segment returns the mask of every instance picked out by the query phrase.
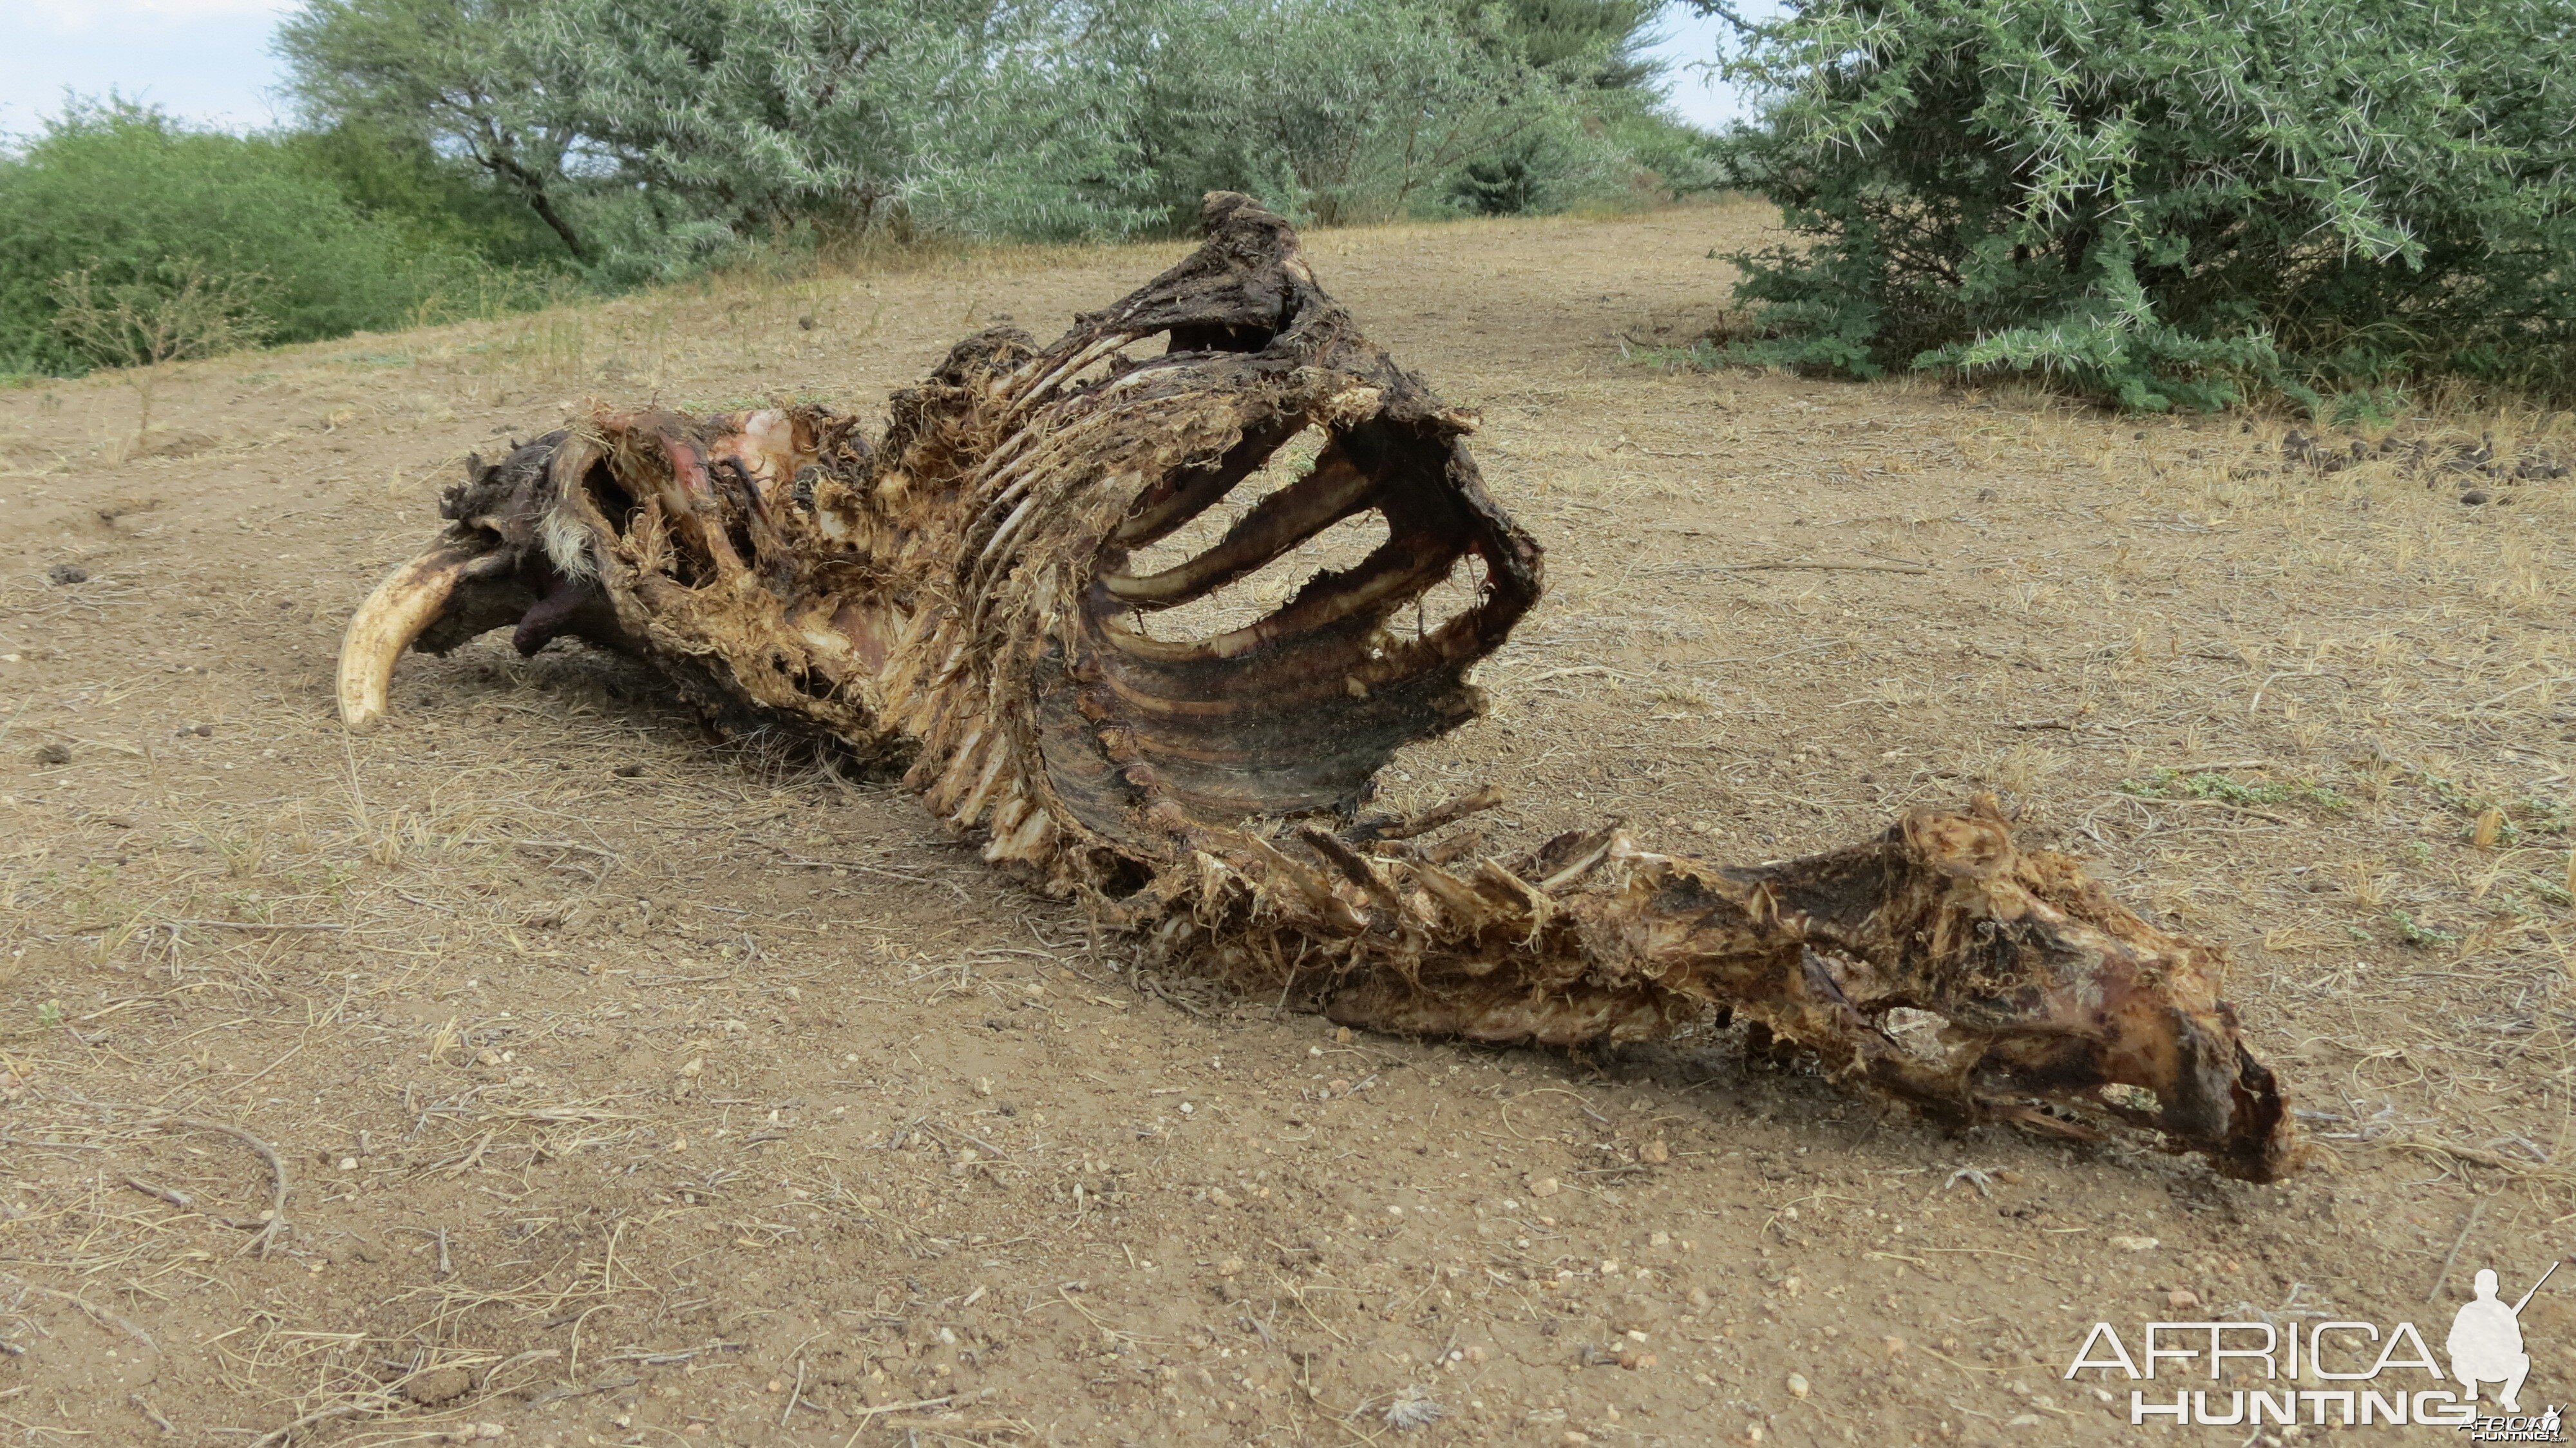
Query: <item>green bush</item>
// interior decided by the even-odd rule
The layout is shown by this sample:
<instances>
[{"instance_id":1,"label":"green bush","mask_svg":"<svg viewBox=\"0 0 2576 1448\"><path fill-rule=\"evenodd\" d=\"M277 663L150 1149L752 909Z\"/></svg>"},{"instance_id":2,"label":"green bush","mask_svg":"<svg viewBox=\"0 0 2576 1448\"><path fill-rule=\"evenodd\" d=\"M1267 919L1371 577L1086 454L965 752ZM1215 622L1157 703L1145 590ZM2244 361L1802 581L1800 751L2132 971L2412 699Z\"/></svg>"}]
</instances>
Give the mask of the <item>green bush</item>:
<instances>
[{"instance_id":1,"label":"green bush","mask_svg":"<svg viewBox=\"0 0 2576 1448\"><path fill-rule=\"evenodd\" d=\"M612 286L689 273L742 255L876 228L1019 238L1106 237L1187 226L1208 188L1251 190L1288 213L1320 224L1454 211L1544 210L1690 179L1707 168L1687 131L1659 113L1641 50L1658 0L696 0L306 0L279 31L292 89L315 123L391 135L479 170L544 220L595 281Z\"/></svg>"},{"instance_id":2,"label":"green bush","mask_svg":"<svg viewBox=\"0 0 2576 1448\"><path fill-rule=\"evenodd\" d=\"M439 311L487 303L496 289L490 269L467 248L396 216L372 214L352 202L290 142L188 129L157 111L114 101L72 106L15 155L0 158L0 371L62 373L126 359L89 352L57 324L67 277L99 296L139 297L183 272L243 301L250 311L236 335L295 342L399 325Z\"/></svg>"},{"instance_id":3,"label":"green bush","mask_svg":"<svg viewBox=\"0 0 2576 1448\"><path fill-rule=\"evenodd\" d=\"M1892 368L2035 374L2134 409L2209 408L2271 390L2313 406L2441 375L2566 399L2576 390L2576 128L2566 78L2576 67L2576 7L2563 0L2480 0L2467 6L2360 0L2253 6L2198 0L1792 0L1780 18L1750 23L1717 0L1696 1L1729 17L1741 40L1725 69L1764 99L1759 120L1728 139L1735 175L1780 205L1796 243L1737 258L1753 319L1717 355L1870 377Z\"/></svg>"},{"instance_id":4,"label":"green bush","mask_svg":"<svg viewBox=\"0 0 2576 1448\"><path fill-rule=\"evenodd\" d=\"M1650 67L1637 58L1644 25L1655 8L1623 0L1522 0L1498 5L1386 0L1166 0L1130 31L1112 69L1138 78L1132 125L1139 162L1157 189L1157 210L1184 223L1207 188L1247 190L1294 219L1327 225L1464 211L1488 215L1547 210L1628 194L1642 167L1626 132L1682 129L1657 114Z\"/></svg>"},{"instance_id":5,"label":"green bush","mask_svg":"<svg viewBox=\"0 0 2576 1448\"><path fill-rule=\"evenodd\" d=\"M286 132L275 139L306 172L325 182L362 215L395 221L438 250L467 254L499 268L559 268L567 256L562 244L523 200L499 190L468 167L442 155L425 139L358 121L346 121L323 128Z\"/></svg>"}]
</instances>

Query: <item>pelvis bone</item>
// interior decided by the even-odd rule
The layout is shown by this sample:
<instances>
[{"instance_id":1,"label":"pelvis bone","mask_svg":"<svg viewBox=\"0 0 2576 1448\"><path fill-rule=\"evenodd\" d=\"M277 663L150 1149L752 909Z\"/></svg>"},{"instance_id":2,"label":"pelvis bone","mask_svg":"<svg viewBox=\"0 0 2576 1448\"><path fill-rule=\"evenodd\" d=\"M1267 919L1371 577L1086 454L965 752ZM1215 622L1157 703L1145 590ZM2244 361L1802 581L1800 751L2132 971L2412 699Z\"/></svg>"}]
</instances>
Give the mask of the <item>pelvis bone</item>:
<instances>
[{"instance_id":1,"label":"pelvis bone","mask_svg":"<svg viewBox=\"0 0 2576 1448\"><path fill-rule=\"evenodd\" d=\"M1541 550L1488 497L1464 442L1473 425L1391 361L1315 283L1288 225L1238 195L1215 193L1197 253L1047 347L1006 326L966 338L871 443L849 417L807 406L699 418L608 410L484 465L445 498L446 533L386 579L350 622L340 668L340 707L353 728L382 715L394 660L408 646L439 652L506 625L523 653L565 634L649 661L722 728L803 736L893 770L992 861L1136 934L1139 947L1374 1030L1574 1046L1658 1038L1742 1016L1759 1042L1812 1051L1828 1074L1954 1119L2000 1118L2068 1137L2139 1127L2239 1178L2273 1179L2297 1157L2282 1096L2218 993L2224 954L2154 927L2113 901L2066 856L2018 848L1993 804L1909 814L1876 838L1804 860L1731 868L1652 851L1613 824L1513 854L1458 824L1499 797L1487 790L1411 819L1363 811L1374 775L1398 749L1474 718L1483 701L1466 676L1541 595ZM1376 546L1245 616L1224 617L1220 592L1355 530ZM1313 450L1301 472L1249 508L1221 507L1269 464Z\"/></svg>"}]
</instances>

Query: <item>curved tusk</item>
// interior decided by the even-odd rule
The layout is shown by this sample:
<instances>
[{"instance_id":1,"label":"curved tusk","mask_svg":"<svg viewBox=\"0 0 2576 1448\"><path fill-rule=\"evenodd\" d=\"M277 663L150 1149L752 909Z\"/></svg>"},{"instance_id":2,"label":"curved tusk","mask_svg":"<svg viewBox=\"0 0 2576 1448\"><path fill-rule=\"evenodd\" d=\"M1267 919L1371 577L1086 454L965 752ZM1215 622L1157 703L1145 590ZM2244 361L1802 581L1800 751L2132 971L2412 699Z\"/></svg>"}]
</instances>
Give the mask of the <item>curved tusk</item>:
<instances>
[{"instance_id":1,"label":"curved tusk","mask_svg":"<svg viewBox=\"0 0 2576 1448\"><path fill-rule=\"evenodd\" d=\"M347 626L338 663L338 702L343 723L352 730L364 730L385 712L390 679L397 657L440 615L466 571L488 547L475 541L448 539L392 571L358 608Z\"/></svg>"}]
</instances>

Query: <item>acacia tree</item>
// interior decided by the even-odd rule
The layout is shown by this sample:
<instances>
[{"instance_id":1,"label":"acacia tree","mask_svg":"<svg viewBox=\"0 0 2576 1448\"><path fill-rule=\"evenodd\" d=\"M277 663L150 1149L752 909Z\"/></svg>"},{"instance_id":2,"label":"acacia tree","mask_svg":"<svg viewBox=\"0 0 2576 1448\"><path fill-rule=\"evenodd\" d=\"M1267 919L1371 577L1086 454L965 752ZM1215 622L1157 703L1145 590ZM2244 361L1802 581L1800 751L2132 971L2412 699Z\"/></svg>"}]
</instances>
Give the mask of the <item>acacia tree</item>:
<instances>
[{"instance_id":1,"label":"acacia tree","mask_svg":"<svg viewBox=\"0 0 2576 1448\"><path fill-rule=\"evenodd\" d=\"M309 0L279 33L293 88L317 121L361 120L426 137L450 154L466 155L539 213L579 261L601 263L640 204L665 234L745 234L802 222L863 228L926 209L963 228L1053 232L1122 231L1137 225L1114 90L1125 82L1086 62L1070 6L1002 0Z\"/></svg>"},{"instance_id":2,"label":"acacia tree","mask_svg":"<svg viewBox=\"0 0 2576 1448\"><path fill-rule=\"evenodd\" d=\"M538 216L578 261L596 261L597 249L574 224L563 203L584 140L574 104L543 67L535 44L549 0L308 0L280 26L275 44L287 66L288 88L314 119L326 123L356 122L423 139L449 153L464 155Z\"/></svg>"},{"instance_id":3,"label":"acacia tree","mask_svg":"<svg viewBox=\"0 0 2576 1448\"><path fill-rule=\"evenodd\" d=\"M1120 207L1118 139L1087 91L1103 78L1086 66L1056 7L999 0L839 0L809 5L762 0L547 0L536 48L539 62L563 89L586 136L617 163L620 178L695 200L736 231L806 221L865 226L927 207L972 226L976 207L1013 187L1050 193L1058 230L1123 230L1134 223ZM1030 208L1007 208L1026 223Z\"/></svg>"},{"instance_id":4,"label":"acacia tree","mask_svg":"<svg viewBox=\"0 0 2576 1448\"><path fill-rule=\"evenodd\" d=\"M1205 189L1246 188L1290 215L1330 226L1412 211L1480 158L1527 153L1543 139L1557 144L1551 180L1580 186L1616 169L1623 158L1585 132L1580 98L1615 45L1598 32L1580 46L1556 32L1535 48L1505 9L1442 4L1390 4L1364 0L1158 0L1120 13L1117 69L1138 78L1133 125L1145 163L1163 184L1166 206L1178 207Z\"/></svg>"}]
</instances>

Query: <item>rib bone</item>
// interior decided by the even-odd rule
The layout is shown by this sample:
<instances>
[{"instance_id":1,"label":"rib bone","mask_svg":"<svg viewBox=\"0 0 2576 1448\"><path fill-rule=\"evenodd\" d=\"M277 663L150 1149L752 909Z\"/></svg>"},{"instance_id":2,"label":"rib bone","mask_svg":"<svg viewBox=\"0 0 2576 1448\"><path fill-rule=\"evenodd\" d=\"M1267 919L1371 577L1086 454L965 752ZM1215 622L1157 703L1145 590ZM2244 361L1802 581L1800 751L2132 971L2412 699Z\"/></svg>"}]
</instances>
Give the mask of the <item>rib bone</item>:
<instances>
[{"instance_id":1,"label":"rib bone","mask_svg":"<svg viewBox=\"0 0 2576 1448\"><path fill-rule=\"evenodd\" d=\"M612 410L483 465L446 499L447 535L381 586L353 622L342 668L343 714L356 726L380 713L391 656L407 643L438 651L502 625L527 652L564 633L647 659L723 727L791 733L892 768L996 863L1134 933L1140 951L1187 962L1357 1026L1486 1040L1586 1045L1666 1037L1740 1016L1760 1039L1811 1051L1832 1076L1956 1119L1997 1118L2060 1136L2139 1126L2237 1176L2269 1180L2298 1160L2282 1094L2219 994L2224 954L2158 929L2115 903L2067 857L2018 847L1994 803L1909 814L1872 841L1809 858L1736 869L1650 851L1613 824L1508 854L1479 851L1471 834L1414 844L1497 800L1486 790L1410 821L1357 814L1391 755L1481 712L1467 675L1541 595L1541 549L1489 499L1463 440L1472 427L1368 341L1312 278L1288 226L1238 195L1215 193L1200 251L1047 348L1007 326L966 338L923 386L900 394L874 447L840 413L804 406L702 418ZM1196 643L1147 638L1134 614L1207 596L1364 507L1384 517L1388 542L1349 571L1321 574L1260 621ZM1140 576L1130 552L1179 533L1308 426L1329 435L1316 465L1194 559ZM1434 627L1394 623L1440 580L1477 577L1472 605ZM1932 1039L1891 1028L1897 1010L1931 1013Z\"/></svg>"}]
</instances>

